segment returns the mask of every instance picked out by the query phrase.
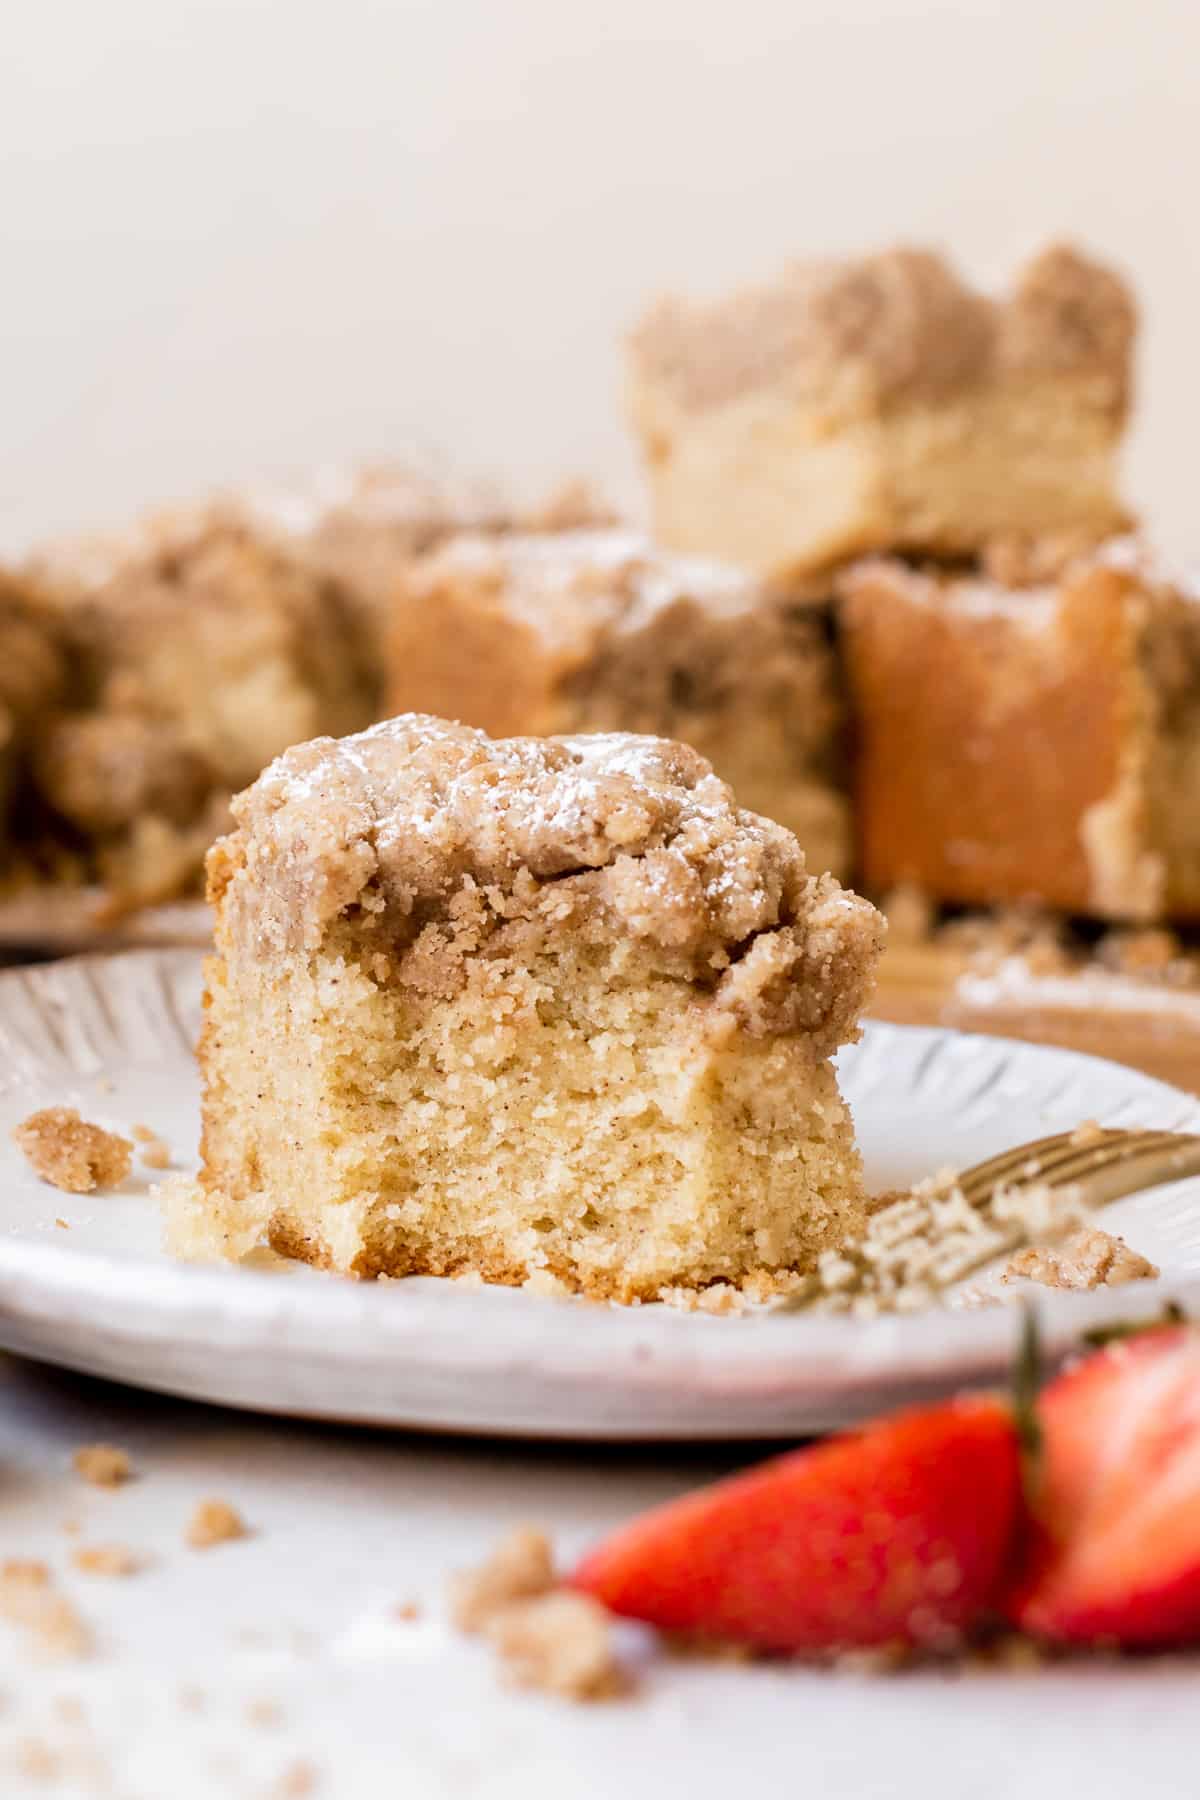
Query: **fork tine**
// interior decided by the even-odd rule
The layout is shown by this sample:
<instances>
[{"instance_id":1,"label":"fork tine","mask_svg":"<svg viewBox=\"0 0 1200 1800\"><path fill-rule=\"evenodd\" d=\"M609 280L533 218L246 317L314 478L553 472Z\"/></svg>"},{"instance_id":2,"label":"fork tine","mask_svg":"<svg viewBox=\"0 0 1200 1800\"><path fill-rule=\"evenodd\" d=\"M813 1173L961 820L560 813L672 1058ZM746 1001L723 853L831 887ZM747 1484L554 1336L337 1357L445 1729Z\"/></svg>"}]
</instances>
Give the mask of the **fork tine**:
<instances>
[{"instance_id":1,"label":"fork tine","mask_svg":"<svg viewBox=\"0 0 1200 1800\"><path fill-rule=\"evenodd\" d=\"M1043 1164L1058 1151L1066 1147L1085 1148L1102 1141L1090 1138L1086 1144L1074 1144L1075 1132L1060 1132L1009 1149L970 1167L959 1177L959 1185L984 1181L995 1184L1009 1176L1017 1177L1029 1162L1035 1160ZM1116 1137L1125 1138L1136 1134L1105 1130L1104 1136L1106 1140Z\"/></svg>"},{"instance_id":2,"label":"fork tine","mask_svg":"<svg viewBox=\"0 0 1200 1800\"><path fill-rule=\"evenodd\" d=\"M978 1206L986 1203L1001 1185L1022 1186L1038 1181L1057 1188L1070 1184L1082 1187L1087 1204L1098 1205L1144 1188L1163 1184L1200 1172L1200 1136L1160 1131L1109 1131L1082 1144L1072 1142L1073 1134L1060 1134L1021 1147L965 1170L957 1183L970 1204Z\"/></svg>"}]
</instances>

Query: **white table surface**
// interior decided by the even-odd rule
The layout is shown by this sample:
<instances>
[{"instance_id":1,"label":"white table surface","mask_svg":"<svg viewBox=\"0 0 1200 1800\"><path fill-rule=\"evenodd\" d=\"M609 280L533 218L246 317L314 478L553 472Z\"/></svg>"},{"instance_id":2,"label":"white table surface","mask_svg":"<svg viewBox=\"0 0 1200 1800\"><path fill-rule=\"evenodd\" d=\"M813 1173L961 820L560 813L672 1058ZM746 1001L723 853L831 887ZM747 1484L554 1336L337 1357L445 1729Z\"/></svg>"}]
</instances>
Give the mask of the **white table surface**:
<instances>
[{"instance_id":1,"label":"white table surface","mask_svg":"<svg viewBox=\"0 0 1200 1800\"><path fill-rule=\"evenodd\" d=\"M486 1652L447 1631L441 1602L447 1572L480 1559L508 1525L544 1523L567 1556L633 1510L708 1477L724 1465L713 1452L550 1449L383 1435L267 1420L148 1397L6 1358L0 1364L0 1557L43 1557L98 1633L97 1653L87 1662L35 1664L13 1628L0 1624L0 1794L106 1795L118 1800L269 1799L292 1764L311 1766L316 1800L375 1800L375 1796L618 1797L786 1792L832 1800L925 1794L975 1800L1004 1796L1196 1795L1200 1790L1200 1659L1003 1672L870 1677L790 1668L651 1663L636 1699L589 1709L502 1689ZM199 1498L228 1497L253 1527L253 1537L201 1552L184 1547L183 1527ZM129 1448L140 1478L115 1492L88 1486L70 1468L72 1448L99 1439ZM70 1567L74 1545L118 1541L147 1552L151 1566L125 1580L86 1576ZM54 1779L31 1772L30 1740L60 1753ZM425 1607L418 1624L395 1619L395 1606L413 1598Z\"/></svg>"}]
</instances>

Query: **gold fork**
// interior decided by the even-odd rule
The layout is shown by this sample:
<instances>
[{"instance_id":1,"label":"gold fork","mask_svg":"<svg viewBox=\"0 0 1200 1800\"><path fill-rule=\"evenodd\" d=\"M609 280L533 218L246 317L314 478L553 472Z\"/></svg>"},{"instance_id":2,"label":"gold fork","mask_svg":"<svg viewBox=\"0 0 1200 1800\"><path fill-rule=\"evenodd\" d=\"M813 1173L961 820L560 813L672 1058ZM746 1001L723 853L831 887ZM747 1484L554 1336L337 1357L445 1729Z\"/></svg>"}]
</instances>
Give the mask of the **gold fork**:
<instances>
[{"instance_id":1,"label":"gold fork","mask_svg":"<svg viewBox=\"0 0 1200 1800\"><path fill-rule=\"evenodd\" d=\"M1070 1133L1059 1133L1019 1146L970 1167L958 1176L955 1184L973 1207L986 1207L997 1191L1039 1183L1055 1188L1075 1187L1084 1205L1096 1208L1120 1197L1200 1173L1200 1135L1163 1131L1078 1128Z\"/></svg>"}]
</instances>

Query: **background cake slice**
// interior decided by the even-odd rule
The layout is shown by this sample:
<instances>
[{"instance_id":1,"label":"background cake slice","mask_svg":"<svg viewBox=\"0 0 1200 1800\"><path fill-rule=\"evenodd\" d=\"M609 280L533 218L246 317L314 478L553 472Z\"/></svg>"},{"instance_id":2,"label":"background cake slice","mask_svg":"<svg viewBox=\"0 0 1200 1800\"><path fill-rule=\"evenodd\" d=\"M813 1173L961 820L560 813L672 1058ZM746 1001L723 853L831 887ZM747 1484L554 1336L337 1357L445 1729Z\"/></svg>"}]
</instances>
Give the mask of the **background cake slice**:
<instances>
[{"instance_id":1,"label":"background cake slice","mask_svg":"<svg viewBox=\"0 0 1200 1800\"><path fill-rule=\"evenodd\" d=\"M1012 294L998 303L966 286L940 255L900 248L864 258L793 263L775 281L708 304L667 299L651 310L629 345L631 411L649 476L656 536L668 548L721 556L783 583L866 551L898 549L950 555L972 553L993 535L1083 530L1098 538L1125 523L1116 485L1116 453L1128 411L1135 312L1130 291L1116 274L1065 246L1047 249L1020 272Z\"/></svg>"},{"instance_id":2,"label":"background cake slice","mask_svg":"<svg viewBox=\"0 0 1200 1800\"><path fill-rule=\"evenodd\" d=\"M288 745L322 732L343 732L365 725L376 715L351 619L338 591L246 523L208 507L149 516L125 534L48 546L34 566L67 668L57 705L40 716L30 750L42 834L77 855L84 875L100 879L128 904L170 897L198 882L205 852L228 820L228 798Z\"/></svg>"},{"instance_id":3,"label":"background cake slice","mask_svg":"<svg viewBox=\"0 0 1200 1800\"><path fill-rule=\"evenodd\" d=\"M813 870L849 874L850 836L841 693L826 613L815 606L787 606L766 596L752 579L724 564L659 552L638 534L617 529L536 536L461 536L413 567L394 592L388 658L390 711L428 710L481 727L495 735L627 730L683 740L702 753L735 789L739 803L794 830Z\"/></svg>"},{"instance_id":4,"label":"background cake slice","mask_svg":"<svg viewBox=\"0 0 1200 1800\"><path fill-rule=\"evenodd\" d=\"M863 1223L859 1161L830 1058L855 1033L882 939L879 915L828 877L810 878L793 836L743 810L701 757L681 745L626 734L493 741L480 731L408 715L341 742L322 741L287 752L234 804L239 828L212 850L209 868L218 937L200 1054L204 1082L201 1190L176 1210L172 1241L185 1253L239 1253L264 1238L285 1253L356 1275L472 1272L513 1284L542 1269L597 1296L651 1297L667 1284L733 1280L806 1265Z\"/></svg>"},{"instance_id":5,"label":"background cake slice","mask_svg":"<svg viewBox=\"0 0 1200 1800\"><path fill-rule=\"evenodd\" d=\"M892 559L865 563L843 576L842 636L858 736L857 805L862 878L870 891L911 883L943 901L977 903L1036 900L1080 914L1129 921L1200 917L1200 596L1156 569L1130 540L1120 540L1071 561L1056 579L1015 588L989 576L918 571Z\"/></svg>"}]
</instances>

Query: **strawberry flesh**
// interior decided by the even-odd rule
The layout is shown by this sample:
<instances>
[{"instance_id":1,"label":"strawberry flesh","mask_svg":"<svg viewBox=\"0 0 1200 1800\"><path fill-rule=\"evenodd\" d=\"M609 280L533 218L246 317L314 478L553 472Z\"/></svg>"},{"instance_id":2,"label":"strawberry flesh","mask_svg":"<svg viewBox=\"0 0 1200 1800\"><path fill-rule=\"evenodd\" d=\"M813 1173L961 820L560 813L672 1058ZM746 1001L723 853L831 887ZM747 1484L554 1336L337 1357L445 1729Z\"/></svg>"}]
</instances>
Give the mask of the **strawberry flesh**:
<instances>
[{"instance_id":1,"label":"strawberry flesh","mask_svg":"<svg viewBox=\"0 0 1200 1800\"><path fill-rule=\"evenodd\" d=\"M914 1411L773 1461L637 1518L584 1558L571 1581L613 1611L667 1629L740 1642L768 1651L817 1654L890 1646L948 1651L961 1643L997 1603L1005 1581L1020 1503L1019 1454L1011 1411L999 1398L973 1397Z\"/></svg>"}]
</instances>

